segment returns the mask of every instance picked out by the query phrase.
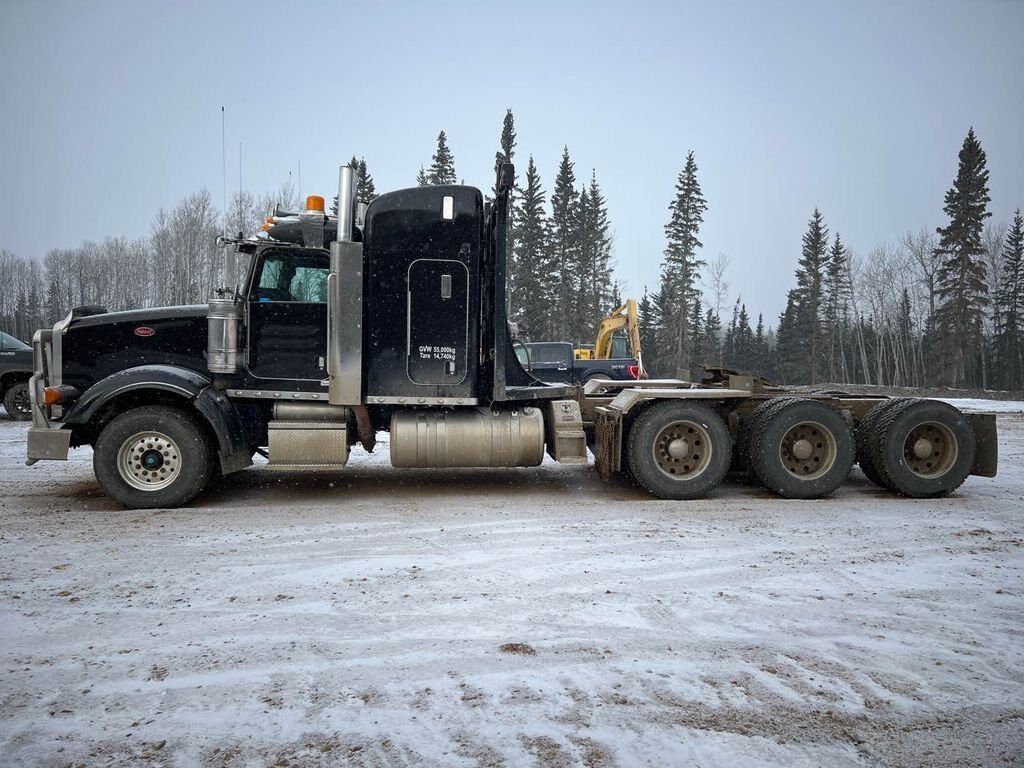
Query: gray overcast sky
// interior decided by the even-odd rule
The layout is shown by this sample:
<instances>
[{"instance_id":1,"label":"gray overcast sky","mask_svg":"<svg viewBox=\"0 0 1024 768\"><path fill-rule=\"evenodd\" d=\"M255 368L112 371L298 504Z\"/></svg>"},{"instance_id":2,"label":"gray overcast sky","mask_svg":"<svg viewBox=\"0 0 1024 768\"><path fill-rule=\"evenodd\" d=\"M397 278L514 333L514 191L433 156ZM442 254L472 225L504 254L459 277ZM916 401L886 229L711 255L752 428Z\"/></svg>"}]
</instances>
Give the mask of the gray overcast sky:
<instances>
[{"instance_id":1,"label":"gray overcast sky","mask_svg":"<svg viewBox=\"0 0 1024 768\"><path fill-rule=\"evenodd\" d=\"M0 2L0 245L27 257L108 235L145 236L155 211L204 186L221 204L221 104L227 108L228 192L238 184L238 144L243 143L243 185L256 194L272 190L302 165L303 193L335 194L337 165L355 153L366 157L379 192L410 185L420 164L428 165L439 129L446 129L460 178L487 190L505 108L514 109L518 134L517 166L522 174L532 152L549 195L562 144L568 144L579 178L595 169L609 200L619 277L632 294L657 283L668 203L688 149L695 151L709 208L702 234L705 256L729 255L731 291L774 326L792 280L802 234L814 206L859 254L910 229L942 224L942 199L956 172L957 151L972 124L989 156L993 219L1005 222L1024 201L1024 2L1005 0L946 2L465 2L369 3L323 2Z\"/></svg>"}]
</instances>

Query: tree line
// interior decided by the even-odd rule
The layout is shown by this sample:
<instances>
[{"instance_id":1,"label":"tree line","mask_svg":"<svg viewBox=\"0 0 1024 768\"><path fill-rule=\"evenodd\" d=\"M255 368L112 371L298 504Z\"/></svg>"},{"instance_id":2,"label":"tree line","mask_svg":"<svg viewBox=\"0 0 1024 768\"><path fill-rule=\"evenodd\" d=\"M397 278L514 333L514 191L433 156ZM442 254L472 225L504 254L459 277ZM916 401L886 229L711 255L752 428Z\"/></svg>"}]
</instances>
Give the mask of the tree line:
<instances>
[{"instance_id":1,"label":"tree line","mask_svg":"<svg viewBox=\"0 0 1024 768\"><path fill-rule=\"evenodd\" d=\"M640 331L646 367L652 375L698 377L703 366L724 366L793 384L820 383L1024 389L1024 223L1019 209L1009 225L990 223L987 158L972 128L960 148L958 172L944 200L945 226L908 231L898 242L880 244L864 255L852 253L839 232L831 232L823 212L814 208L799 247L794 284L774 326L760 314L753 319L741 297L729 296L728 256L705 259L699 232L709 205L702 192L695 153L688 152L669 202L658 285L640 295ZM272 209L299 210L298 194L290 180L269 195L235 191L223 216L204 188L154 216L148 237L112 237L71 248L50 250L40 261L0 250L0 329L24 339L81 305L103 305L112 311L205 301L223 280L215 239L222 231L247 235L257 231ZM614 239L608 206L595 169L581 179L565 144L548 195L532 153L512 190L512 246L508 294L509 312L524 339L588 342L601 318L623 300L614 272ZM429 166L421 165L414 179L418 185L457 183L454 154L442 130ZM517 141L513 112L506 110L494 163L515 162ZM359 202L370 203L378 195L365 158L353 156ZM239 262L236 283L248 266Z\"/></svg>"}]
</instances>

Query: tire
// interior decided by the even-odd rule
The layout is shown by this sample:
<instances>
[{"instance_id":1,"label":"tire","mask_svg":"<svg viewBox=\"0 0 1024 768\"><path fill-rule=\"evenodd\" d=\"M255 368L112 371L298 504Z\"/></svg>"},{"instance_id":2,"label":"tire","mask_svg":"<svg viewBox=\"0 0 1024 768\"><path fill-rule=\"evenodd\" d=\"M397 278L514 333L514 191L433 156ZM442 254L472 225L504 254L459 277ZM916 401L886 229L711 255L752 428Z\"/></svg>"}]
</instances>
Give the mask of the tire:
<instances>
[{"instance_id":1,"label":"tire","mask_svg":"<svg viewBox=\"0 0 1024 768\"><path fill-rule=\"evenodd\" d=\"M948 495L962 484L973 467L976 450L975 435L968 419L955 407L937 400L908 398L887 409L876 422L868 438L873 465L885 487L899 494L915 498L932 498Z\"/></svg>"},{"instance_id":2,"label":"tire","mask_svg":"<svg viewBox=\"0 0 1024 768\"><path fill-rule=\"evenodd\" d=\"M20 381L12 384L5 393L3 402L9 416L12 420L19 421L27 421L31 419L31 403L27 381Z\"/></svg>"},{"instance_id":3,"label":"tire","mask_svg":"<svg viewBox=\"0 0 1024 768\"><path fill-rule=\"evenodd\" d=\"M870 435L881 416L891 408L903 402L906 398L896 398L882 401L872 407L858 425L855 431L856 445L856 460L861 470L870 482L879 487L886 487L874 463L870 446Z\"/></svg>"},{"instance_id":4,"label":"tire","mask_svg":"<svg viewBox=\"0 0 1024 768\"><path fill-rule=\"evenodd\" d=\"M839 411L825 403L811 399L785 398L774 404L770 403L752 431L747 449L751 470L765 488L785 498L800 499L819 498L833 493L847 478L855 456L854 435Z\"/></svg>"},{"instance_id":5,"label":"tire","mask_svg":"<svg viewBox=\"0 0 1024 768\"><path fill-rule=\"evenodd\" d=\"M629 472L636 483L658 498L679 500L703 498L721 482L729 468L732 452L731 437L723 420L707 406L683 400L671 400L654 404L641 413L633 423L626 440L626 461Z\"/></svg>"},{"instance_id":6,"label":"tire","mask_svg":"<svg viewBox=\"0 0 1024 768\"><path fill-rule=\"evenodd\" d=\"M215 475L215 453L204 427L194 415L180 409L162 406L145 406L126 411L115 418L103 429L94 445L94 472L103 490L112 498L129 508L174 508L186 504L208 485Z\"/></svg>"},{"instance_id":7,"label":"tire","mask_svg":"<svg viewBox=\"0 0 1024 768\"><path fill-rule=\"evenodd\" d=\"M737 441L733 451L733 463L732 470L752 474L750 455L750 447L753 435L763 430L764 426L774 413L786 403L796 398L773 398L762 403L741 420Z\"/></svg>"}]
</instances>

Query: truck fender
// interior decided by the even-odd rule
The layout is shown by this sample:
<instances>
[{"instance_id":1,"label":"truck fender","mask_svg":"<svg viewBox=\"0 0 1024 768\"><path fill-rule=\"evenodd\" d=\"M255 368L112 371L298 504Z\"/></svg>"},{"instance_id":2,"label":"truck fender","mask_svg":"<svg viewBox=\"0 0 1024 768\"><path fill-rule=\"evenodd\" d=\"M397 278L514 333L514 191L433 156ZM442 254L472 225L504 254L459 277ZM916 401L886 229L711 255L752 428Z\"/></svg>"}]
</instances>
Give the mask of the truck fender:
<instances>
[{"instance_id":1,"label":"truck fender","mask_svg":"<svg viewBox=\"0 0 1024 768\"><path fill-rule=\"evenodd\" d=\"M142 365L114 373L88 388L81 398L67 410L62 419L63 423L72 425L89 424L109 402L127 393L154 390L167 392L190 401L210 426L218 441L221 467L224 475L251 465L251 455L241 420L236 410L223 394L212 387L209 379L193 370L173 365Z\"/></svg>"},{"instance_id":2,"label":"truck fender","mask_svg":"<svg viewBox=\"0 0 1024 768\"><path fill-rule=\"evenodd\" d=\"M194 405L211 426L218 439L221 468L224 475L246 468L252 464L252 452L248 443L243 425L235 407L222 392L208 385L202 390L194 401Z\"/></svg>"}]
</instances>

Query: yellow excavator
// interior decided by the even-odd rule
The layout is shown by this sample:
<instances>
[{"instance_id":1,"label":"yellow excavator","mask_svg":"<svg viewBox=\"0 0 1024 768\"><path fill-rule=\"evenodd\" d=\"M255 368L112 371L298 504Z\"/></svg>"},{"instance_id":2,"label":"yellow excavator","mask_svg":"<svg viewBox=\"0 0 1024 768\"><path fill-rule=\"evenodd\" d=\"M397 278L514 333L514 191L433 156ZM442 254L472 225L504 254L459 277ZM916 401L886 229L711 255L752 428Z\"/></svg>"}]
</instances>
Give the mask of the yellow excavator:
<instances>
[{"instance_id":1,"label":"yellow excavator","mask_svg":"<svg viewBox=\"0 0 1024 768\"><path fill-rule=\"evenodd\" d=\"M602 320L598 328L594 345L583 345L573 351L577 360L594 360L631 357L638 361L640 374L638 378L647 378L642 359L638 315L638 307L635 299L627 299L623 305L614 310Z\"/></svg>"}]
</instances>

